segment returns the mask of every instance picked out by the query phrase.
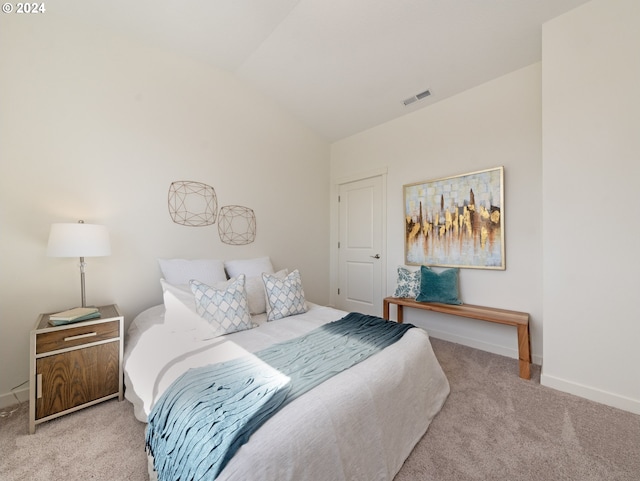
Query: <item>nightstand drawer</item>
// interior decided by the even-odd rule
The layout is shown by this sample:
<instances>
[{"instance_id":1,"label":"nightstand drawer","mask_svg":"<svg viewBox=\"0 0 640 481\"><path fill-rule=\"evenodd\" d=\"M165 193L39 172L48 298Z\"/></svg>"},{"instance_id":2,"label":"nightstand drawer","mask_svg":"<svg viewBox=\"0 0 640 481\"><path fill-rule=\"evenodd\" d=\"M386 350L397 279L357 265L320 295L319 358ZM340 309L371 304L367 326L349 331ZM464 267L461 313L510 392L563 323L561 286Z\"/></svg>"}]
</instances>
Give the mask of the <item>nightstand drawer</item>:
<instances>
[{"instance_id":1,"label":"nightstand drawer","mask_svg":"<svg viewBox=\"0 0 640 481\"><path fill-rule=\"evenodd\" d=\"M40 354L44 353L83 345L95 342L118 338L120 334L119 330L120 322L117 320L112 321L81 326L48 332L39 333L36 337L36 354Z\"/></svg>"}]
</instances>

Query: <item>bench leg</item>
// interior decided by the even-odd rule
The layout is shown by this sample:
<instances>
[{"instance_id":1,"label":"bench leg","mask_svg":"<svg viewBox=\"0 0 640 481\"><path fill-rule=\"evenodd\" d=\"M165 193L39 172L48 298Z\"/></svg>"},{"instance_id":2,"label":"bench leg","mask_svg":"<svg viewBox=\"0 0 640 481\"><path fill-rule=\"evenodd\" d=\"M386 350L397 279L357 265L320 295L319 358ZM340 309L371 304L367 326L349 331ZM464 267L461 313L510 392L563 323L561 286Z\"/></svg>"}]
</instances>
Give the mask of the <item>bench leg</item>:
<instances>
[{"instance_id":1,"label":"bench leg","mask_svg":"<svg viewBox=\"0 0 640 481\"><path fill-rule=\"evenodd\" d=\"M519 361L519 376L524 379L530 379L531 377L530 369L531 363L530 347L529 324L525 325L518 325L517 328L518 341Z\"/></svg>"},{"instance_id":2,"label":"bench leg","mask_svg":"<svg viewBox=\"0 0 640 481\"><path fill-rule=\"evenodd\" d=\"M383 302L383 318L387 320L390 320L390 302L385 299ZM403 306L398 304L397 305L397 323L403 323Z\"/></svg>"}]
</instances>

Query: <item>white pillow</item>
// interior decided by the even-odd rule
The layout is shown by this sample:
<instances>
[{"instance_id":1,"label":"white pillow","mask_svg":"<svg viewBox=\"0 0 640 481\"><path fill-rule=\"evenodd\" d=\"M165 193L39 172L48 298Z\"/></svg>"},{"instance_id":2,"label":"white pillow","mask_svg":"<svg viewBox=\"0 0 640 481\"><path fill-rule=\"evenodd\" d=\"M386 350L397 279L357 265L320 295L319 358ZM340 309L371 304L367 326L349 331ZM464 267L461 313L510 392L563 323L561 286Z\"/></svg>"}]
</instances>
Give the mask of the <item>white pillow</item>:
<instances>
[{"instance_id":1,"label":"white pillow","mask_svg":"<svg viewBox=\"0 0 640 481\"><path fill-rule=\"evenodd\" d=\"M228 274L229 278L239 276L241 273L248 277L256 276L260 277L262 273L272 274L275 272L269 257L261 257L259 258L236 260L228 260L224 262L224 266Z\"/></svg>"},{"instance_id":2,"label":"white pillow","mask_svg":"<svg viewBox=\"0 0 640 481\"><path fill-rule=\"evenodd\" d=\"M273 274L274 270L269 257L261 257L252 259L236 260L224 261L225 268L229 277L236 277L243 273L246 277L246 287L250 313L253 315L266 313L266 303L264 287L261 275L264 273ZM279 277L284 277L289 272L286 272Z\"/></svg>"},{"instance_id":3,"label":"white pillow","mask_svg":"<svg viewBox=\"0 0 640 481\"><path fill-rule=\"evenodd\" d=\"M267 309L264 283L261 275L248 277L247 276L245 284L250 312L251 315L264 314ZM272 275L282 279L288 275L288 269L283 269Z\"/></svg>"},{"instance_id":4,"label":"white pillow","mask_svg":"<svg viewBox=\"0 0 640 481\"><path fill-rule=\"evenodd\" d=\"M195 297L196 309L197 313L209 323L217 336L252 328L245 286L245 275L240 275L235 279L231 279L225 288L219 289L195 280L190 281L191 289Z\"/></svg>"},{"instance_id":5,"label":"white pillow","mask_svg":"<svg viewBox=\"0 0 640 481\"><path fill-rule=\"evenodd\" d=\"M214 259L197 259L193 260L179 259L158 259L163 278L170 284L175 285L184 285L188 286L190 280L195 279L207 284L212 285L218 282L222 282L227 280L223 261Z\"/></svg>"},{"instance_id":6,"label":"white pillow","mask_svg":"<svg viewBox=\"0 0 640 481\"><path fill-rule=\"evenodd\" d=\"M283 279L271 274L262 274L262 278L264 283L267 303L267 320L270 321L279 319L297 314L301 314L307 311L306 303L301 278L297 268Z\"/></svg>"},{"instance_id":7,"label":"white pillow","mask_svg":"<svg viewBox=\"0 0 640 481\"><path fill-rule=\"evenodd\" d=\"M163 295L165 310L164 323L171 332L185 332L191 335L194 340L205 340L215 337L214 331L211 327L196 311L195 298L188 285L178 286L171 285L163 279L160 280L163 291Z\"/></svg>"}]
</instances>

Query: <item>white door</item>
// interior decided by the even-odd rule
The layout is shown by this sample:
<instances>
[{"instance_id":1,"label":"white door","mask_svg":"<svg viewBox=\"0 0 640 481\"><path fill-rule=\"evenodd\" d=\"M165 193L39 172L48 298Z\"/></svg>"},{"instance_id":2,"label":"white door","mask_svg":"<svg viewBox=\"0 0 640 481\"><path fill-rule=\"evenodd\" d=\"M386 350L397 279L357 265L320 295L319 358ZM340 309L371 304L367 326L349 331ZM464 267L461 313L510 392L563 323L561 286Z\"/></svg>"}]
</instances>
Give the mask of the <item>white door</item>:
<instances>
[{"instance_id":1,"label":"white door","mask_svg":"<svg viewBox=\"0 0 640 481\"><path fill-rule=\"evenodd\" d=\"M384 234L383 225L383 180L382 175L361 180L339 185L339 244L338 248L339 266L338 307L343 310L381 316L382 312L384 260L383 255Z\"/></svg>"}]
</instances>

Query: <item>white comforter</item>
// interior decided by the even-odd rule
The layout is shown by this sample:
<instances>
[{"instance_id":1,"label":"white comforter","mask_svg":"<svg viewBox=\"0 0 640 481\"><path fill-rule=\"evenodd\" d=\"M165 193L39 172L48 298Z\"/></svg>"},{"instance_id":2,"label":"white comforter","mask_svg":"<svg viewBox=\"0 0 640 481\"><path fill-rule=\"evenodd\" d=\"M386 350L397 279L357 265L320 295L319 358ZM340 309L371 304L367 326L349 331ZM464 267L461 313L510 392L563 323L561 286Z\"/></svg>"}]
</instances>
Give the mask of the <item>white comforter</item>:
<instances>
[{"instance_id":1,"label":"white comforter","mask_svg":"<svg viewBox=\"0 0 640 481\"><path fill-rule=\"evenodd\" d=\"M433 418L439 411L449 393L449 384L433 352L426 331L416 328L408 331L401 340L350 369L335 376L288 405L266 422L235 455L218 477L218 481L353 480L392 480L415 445L424 434ZM157 306L144 312L134 320L129 331L125 351L125 395L134 405L136 417L144 423L156 400L178 376L190 368L223 361L262 349L274 343L302 335L323 324L343 317L346 312L311 304L308 313L266 323L263 318L254 318L259 327L206 341L196 341L187 333L170 332L162 323L163 306Z\"/></svg>"}]
</instances>

